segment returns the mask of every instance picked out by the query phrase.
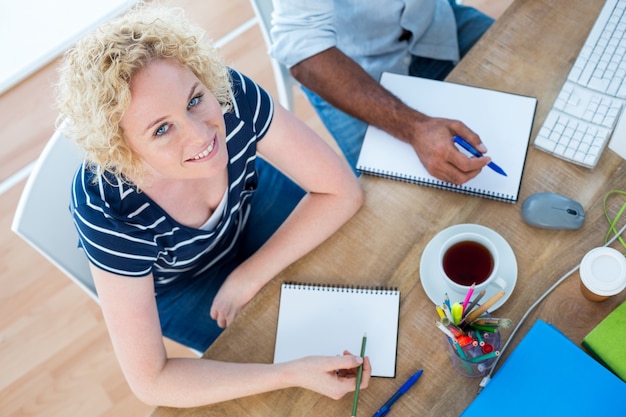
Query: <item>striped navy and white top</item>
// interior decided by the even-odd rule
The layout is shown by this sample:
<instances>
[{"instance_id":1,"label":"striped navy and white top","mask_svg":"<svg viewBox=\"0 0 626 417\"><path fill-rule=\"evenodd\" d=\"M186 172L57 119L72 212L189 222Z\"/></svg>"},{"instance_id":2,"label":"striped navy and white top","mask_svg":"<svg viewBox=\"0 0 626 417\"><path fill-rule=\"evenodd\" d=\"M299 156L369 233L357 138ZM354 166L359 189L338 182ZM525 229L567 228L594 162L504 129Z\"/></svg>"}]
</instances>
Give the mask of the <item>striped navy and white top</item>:
<instances>
[{"instance_id":1,"label":"striped navy and white top","mask_svg":"<svg viewBox=\"0 0 626 417\"><path fill-rule=\"evenodd\" d=\"M233 98L233 109L224 115L226 130L226 139L229 156L228 171L230 183L226 195L226 206L216 226L205 230L188 227L177 222L146 195L110 176L108 182L99 177L94 184L94 174L83 165L78 170L72 185L71 211L79 236L79 246L83 248L90 262L102 269L115 274L131 277L141 277L153 273L157 292L182 281L204 274L215 264L230 256L234 256L233 249L246 222L250 207L249 202L257 186L257 176L255 166L257 141L263 137L269 128L273 114L273 102L268 93L250 79L235 70L231 70Z\"/></svg>"}]
</instances>

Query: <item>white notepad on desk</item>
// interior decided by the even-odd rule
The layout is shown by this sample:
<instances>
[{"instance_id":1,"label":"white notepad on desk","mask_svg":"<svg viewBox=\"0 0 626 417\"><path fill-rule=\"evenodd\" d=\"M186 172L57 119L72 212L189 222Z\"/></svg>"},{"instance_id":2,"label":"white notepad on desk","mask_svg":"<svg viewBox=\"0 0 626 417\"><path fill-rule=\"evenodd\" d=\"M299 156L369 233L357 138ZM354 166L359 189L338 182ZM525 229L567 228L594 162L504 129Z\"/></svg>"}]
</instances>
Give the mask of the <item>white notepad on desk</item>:
<instances>
[{"instance_id":1,"label":"white notepad on desk","mask_svg":"<svg viewBox=\"0 0 626 417\"><path fill-rule=\"evenodd\" d=\"M307 356L332 356L341 355L345 349L356 355L360 353L362 338L367 333L366 354L369 358L372 366L372 376L394 377L396 361L400 294L397 289L377 288L362 288L296 283L283 283L281 289L275 351L273 363L280 363Z\"/></svg>"},{"instance_id":2,"label":"white notepad on desk","mask_svg":"<svg viewBox=\"0 0 626 417\"><path fill-rule=\"evenodd\" d=\"M368 126L356 168L364 173L513 203L517 201L529 143L537 101L535 98L481 88L390 73L382 73L381 84L408 105L430 116L460 120L480 136L488 151L487 155L506 172L508 176L503 176L486 167L474 178L460 186L439 180L428 173L411 146L372 126Z\"/></svg>"}]
</instances>

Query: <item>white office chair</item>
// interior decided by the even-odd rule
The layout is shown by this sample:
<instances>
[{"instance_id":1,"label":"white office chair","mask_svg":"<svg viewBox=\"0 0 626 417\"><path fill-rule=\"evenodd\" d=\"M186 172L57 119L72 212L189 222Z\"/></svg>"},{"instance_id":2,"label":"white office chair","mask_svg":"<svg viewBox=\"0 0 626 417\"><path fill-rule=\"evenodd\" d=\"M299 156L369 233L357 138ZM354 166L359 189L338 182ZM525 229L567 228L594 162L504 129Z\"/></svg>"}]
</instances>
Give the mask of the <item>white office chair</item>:
<instances>
[{"instance_id":1,"label":"white office chair","mask_svg":"<svg viewBox=\"0 0 626 417\"><path fill-rule=\"evenodd\" d=\"M271 57L270 58L277 88L279 101L284 107L293 112L294 106L293 87L298 85L297 81L292 77L287 67ZM260 26L265 43L268 49L271 47L271 38L270 34L271 24L271 16L273 9L272 0L250 0L252 6Z\"/></svg>"},{"instance_id":2,"label":"white office chair","mask_svg":"<svg viewBox=\"0 0 626 417\"><path fill-rule=\"evenodd\" d=\"M74 173L82 161L82 154L60 131L56 131L45 146L32 171L19 201L11 229L20 236L69 277L93 299L98 302L96 291L85 254L77 246L78 238L69 209L71 183Z\"/></svg>"},{"instance_id":3,"label":"white office chair","mask_svg":"<svg viewBox=\"0 0 626 417\"><path fill-rule=\"evenodd\" d=\"M99 303L97 294L86 256L77 246L78 236L69 210L71 183L74 175L83 158L83 154L68 138L63 135L61 126L52 136L39 157L21 195L12 224L12 230L26 241L70 278L95 301ZM198 357L203 353L188 347Z\"/></svg>"}]
</instances>

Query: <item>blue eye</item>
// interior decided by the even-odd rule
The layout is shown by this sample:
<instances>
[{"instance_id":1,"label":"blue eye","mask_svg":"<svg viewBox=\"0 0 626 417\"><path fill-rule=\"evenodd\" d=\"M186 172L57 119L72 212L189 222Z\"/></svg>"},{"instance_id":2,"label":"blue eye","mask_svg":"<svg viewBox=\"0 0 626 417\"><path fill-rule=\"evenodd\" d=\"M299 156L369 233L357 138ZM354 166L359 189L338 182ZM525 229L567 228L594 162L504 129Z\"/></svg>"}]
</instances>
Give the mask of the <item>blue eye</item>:
<instances>
[{"instance_id":1,"label":"blue eye","mask_svg":"<svg viewBox=\"0 0 626 417\"><path fill-rule=\"evenodd\" d=\"M196 106L200 103L202 96L201 94L200 94L191 99L191 100L188 104L187 108L192 108Z\"/></svg>"},{"instance_id":2,"label":"blue eye","mask_svg":"<svg viewBox=\"0 0 626 417\"><path fill-rule=\"evenodd\" d=\"M159 126L155 132L155 136L161 136L167 132L169 128L170 127L166 124L162 124L164 125Z\"/></svg>"}]
</instances>

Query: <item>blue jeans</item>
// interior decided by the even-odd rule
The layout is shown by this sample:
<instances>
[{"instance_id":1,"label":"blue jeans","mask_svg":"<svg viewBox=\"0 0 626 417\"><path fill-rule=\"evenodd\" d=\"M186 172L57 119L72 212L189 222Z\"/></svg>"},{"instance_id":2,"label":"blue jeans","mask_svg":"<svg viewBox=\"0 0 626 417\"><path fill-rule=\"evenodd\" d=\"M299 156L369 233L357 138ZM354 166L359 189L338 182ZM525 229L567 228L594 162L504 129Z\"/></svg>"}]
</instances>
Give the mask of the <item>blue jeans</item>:
<instances>
[{"instance_id":1,"label":"blue jeans","mask_svg":"<svg viewBox=\"0 0 626 417\"><path fill-rule=\"evenodd\" d=\"M327 129L335 139L339 147L347 159L354 172L358 175L356 166L367 124L333 107L312 91L303 86L302 89ZM485 15L474 8L457 4L455 0L449 0L455 14L460 56L464 56L493 23L493 19ZM454 62L412 56L409 71L409 75L438 80L443 80L454 68Z\"/></svg>"},{"instance_id":2,"label":"blue jeans","mask_svg":"<svg viewBox=\"0 0 626 417\"><path fill-rule=\"evenodd\" d=\"M203 277L191 282L182 288L161 294L156 298L163 335L182 344L201 352L205 351L216 338L221 334L222 330L210 316L210 310L214 297L224 281L235 268L254 253L267 240L289 215L304 195L305 191L268 163L257 157L258 186L251 200L250 215L240 238L239 250L220 262Z\"/></svg>"}]
</instances>

